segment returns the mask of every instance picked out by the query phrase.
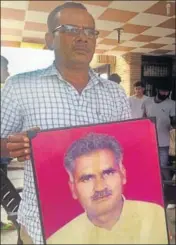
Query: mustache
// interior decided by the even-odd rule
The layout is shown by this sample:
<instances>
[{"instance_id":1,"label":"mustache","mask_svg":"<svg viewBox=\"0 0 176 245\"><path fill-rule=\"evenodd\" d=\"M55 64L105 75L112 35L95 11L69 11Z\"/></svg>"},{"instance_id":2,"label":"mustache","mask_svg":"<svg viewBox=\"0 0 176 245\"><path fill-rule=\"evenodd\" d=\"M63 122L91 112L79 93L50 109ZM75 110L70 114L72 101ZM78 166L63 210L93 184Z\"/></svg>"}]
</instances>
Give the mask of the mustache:
<instances>
[{"instance_id":1,"label":"mustache","mask_svg":"<svg viewBox=\"0 0 176 245\"><path fill-rule=\"evenodd\" d=\"M108 197L112 195L112 191L107 188L105 188L105 189L100 191L96 191L92 197L91 196L92 201L96 201L103 198Z\"/></svg>"}]
</instances>

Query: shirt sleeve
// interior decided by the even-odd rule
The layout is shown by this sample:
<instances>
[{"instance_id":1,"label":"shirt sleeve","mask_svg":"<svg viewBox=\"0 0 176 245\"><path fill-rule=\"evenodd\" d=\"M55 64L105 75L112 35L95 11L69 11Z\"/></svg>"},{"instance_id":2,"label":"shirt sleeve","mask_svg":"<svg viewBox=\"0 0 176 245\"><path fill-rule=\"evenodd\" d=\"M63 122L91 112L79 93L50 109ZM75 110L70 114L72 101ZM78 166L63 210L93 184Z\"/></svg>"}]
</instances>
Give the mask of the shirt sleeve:
<instances>
[{"instance_id":1,"label":"shirt sleeve","mask_svg":"<svg viewBox=\"0 0 176 245\"><path fill-rule=\"evenodd\" d=\"M176 102L174 101L173 100L172 106L170 112L170 117L172 117L176 116Z\"/></svg>"},{"instance_id":2,"label":"shirt sleeve","mask_svg":"<svg viewBox=\"0 0 176 245\"><path fill-rule=\"evenodd\" d=\"M132 108L131 97L128 97L128 101L129 101L130 108Z\"/></svg>"},{"instance_id":3,"label":"shirt sleeve","mask_svg":"<svg viewBox=\"0 0 176 245\"><path fill-rule=\"evenodd\" d=\"M1 138L7 138L8 136L9 135L13 133L20 132L22 129L23 122L22 117L23 119L19 103L18 102L17 96L15 94L15 90L13 84L13 78L9 78L6 83L1 92Z\"/></svg>"},{"instance_id":4,"label":"shirt sleeve","mask_svg":"<svg viewBox=\"0 0 176 245\"><path fill-rule=\"evenodd\" d=\"M121 99L122 107L121 120L128 120L132 118L131 111L131 109L130 105L129 100L124 90L122 88L122 95Z\"/></svg>"}]
</instances>

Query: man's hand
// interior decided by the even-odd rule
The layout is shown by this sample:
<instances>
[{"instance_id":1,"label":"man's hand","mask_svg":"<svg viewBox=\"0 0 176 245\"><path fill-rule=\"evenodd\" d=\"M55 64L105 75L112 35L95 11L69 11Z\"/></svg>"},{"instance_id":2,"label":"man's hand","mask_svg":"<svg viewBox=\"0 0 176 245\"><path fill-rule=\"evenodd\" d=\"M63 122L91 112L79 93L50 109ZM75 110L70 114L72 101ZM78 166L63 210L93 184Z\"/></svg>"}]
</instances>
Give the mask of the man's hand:
<instances>
[{"instance_id":1,"label":"man's hand","mask_svg":"<svg viewBox=\"0 0 176 245\"><path fill-rule=\"evenodd\" d=\"M9 135L7 144L7 148L9 152L10 157L15 158L17 158L19 162L23 161L31 159L30 158L30 154L31 152L30 147L30 143L29 139L27 135L27 132L22 132L13 135ZM29 129L34 131L38 131L41 129L37 127L35 128Z\"/></svg>"}]
</instances>

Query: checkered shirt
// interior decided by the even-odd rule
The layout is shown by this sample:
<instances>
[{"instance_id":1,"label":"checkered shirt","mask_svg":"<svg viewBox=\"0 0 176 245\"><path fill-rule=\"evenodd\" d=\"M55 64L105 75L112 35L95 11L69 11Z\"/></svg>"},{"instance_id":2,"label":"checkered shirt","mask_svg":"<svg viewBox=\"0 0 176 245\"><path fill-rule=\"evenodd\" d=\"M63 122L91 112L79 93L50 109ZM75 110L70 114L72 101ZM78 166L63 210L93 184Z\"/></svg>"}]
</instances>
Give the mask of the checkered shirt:
<instances>
[{"instance_id":1,"label":"checkered shirt","mask_svg":"<svg viewBox=\"0 0 176 245\"><path fill-rule=\"evenodd\" d=\"M113 82L100 78L93 70L89 69L89 75L90 79L88 84L81 94L78 93L73 86L63 79L57 70L54 63L49 68L16 75L8 79L2 91L1 106L1 137L6 139L8 135L18 132L24 131L36 126L39 126L41 130L80 125L101 123L105 122L125 120L131 118L131 113L127 97L122 87ZM32 165L30 161L26 161L24 169L24 186L22 198L19 209L18 216L18 221L24 226L35 244L43 244L38 208L33 175Z\"/></svg>"}]
</instances>

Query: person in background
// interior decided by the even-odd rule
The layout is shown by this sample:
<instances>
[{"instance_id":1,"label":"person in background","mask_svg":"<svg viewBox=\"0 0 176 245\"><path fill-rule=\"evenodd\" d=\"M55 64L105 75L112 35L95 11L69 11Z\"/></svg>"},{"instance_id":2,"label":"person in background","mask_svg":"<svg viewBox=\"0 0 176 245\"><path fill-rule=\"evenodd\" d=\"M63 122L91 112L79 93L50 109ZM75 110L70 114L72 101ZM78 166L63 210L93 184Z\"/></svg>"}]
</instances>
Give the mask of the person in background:
<instances>
[{"instance_id":1,"label":"person in background","mask_svg":"<svg viewBox=\"0 0 176 245\"><path fill-rule=\"evenodd\" d=\"M172 120L175 116L175 101L174 101L169 98L171 89L168 85L167 83L162 85L156 89L156 95L155 97L151 97L143 103L142 108L144 117L155 117L156 119L156 125L158 137L159 150L160 162L162 169L162 176L164 180L171 180L171 177L170 172L167 168L167 167L169 163L169 144L170 138L169 140L171 126L173 125L173 120Z\"/></svg>"},{"instance_id":2,"label":"person in background","mask_svg":"<svg viewBox=\"0 0 176 245\"><path fill-rule=\"evenodd\" d=\"M114 73L109 76L109 80L117 83L118 84L122 83L121 82L121 78L118 74Z\"/></svg>"},{"instance_id":3,"label":"person in background","mask_svg":"<svg viewBox=\"0 0 176 245\"><path fill-rule=\"evenodd\" d=\"M173 118L172 122L172 126L173 126L170 131L170 137L169 152L169 156L172 160L173 158L173 167L176 168L176 118ZM176 204L170 204L166 207L169 209L172 209L176 207ZM172 179L175 183L176 181L176 173L175 172Z\"/></svg>"},{"instance_id":4,"label":"person in background","mask_svg":"<svg viewBox=\"0 0 176 245\"><path fill-rule=\"evenodd\" d=\"M1 56L1 86L2 88L5 83L6 79L9 77L8 64L9 63L7 59L3 56ZM11 160L11 158L7 157L1 157L0 165L0 169L7 175L7 167ZM10 230L15 228L13 224L11 223L5 223L1 221L0 222L0 229L3 230ZM2 182L1 184L3 184Z\"/></svg>"},{"instance_id":5,"label":"person in background","mask_svg":"<svg viewBox=\"0 0 176 245\"><path fill-rule=\"evenodd\" d=\"M33 172L30 156L31 151L28 137L26 131L37 126L42 130L48 129L100 123L114 121L127 120L131 118L131 113L128 99L123 89L113 82L100 78L89 66L95 52L96 42L99 33L96 29L95 20L83 4L72 1L58 6L49 14L47 22L48 30L45 37L48 48L54 51L55 59L54 63L46 69L38 70L13 76L7 81L2 91L1 126L1 153L5 156L10 156L18 159L18 161L25 161L24 176L24 185L22 198L18 212L18 221L21 226L20 237L24 244L43 244L43 240L35 187Z\"/></svg>"},{"instance_id":6,"label":"person in background","mask_svg":"<svg viewBox=\"0 0 176 245\"><path fill-rule=\"evenodd\" d=\"M176 128L171 128L170 134L170 138L169 151L169 155L172 157L176 157Z\"/></svg>"},{"instance_id":7,"label":"person in background","mask_svg":"<svg viewBox=\"0 0 176 245\"><path fill-rule=\"evenodd\" d=\"M133 119L142 118L143 116L142 105L145 100L149 98L148 97L144 95L144 86L142 82L138 81L139 82L134 83L134 95L129 97L129 101L132 113L132 117Z\"/></svg>"}]
</instances>

